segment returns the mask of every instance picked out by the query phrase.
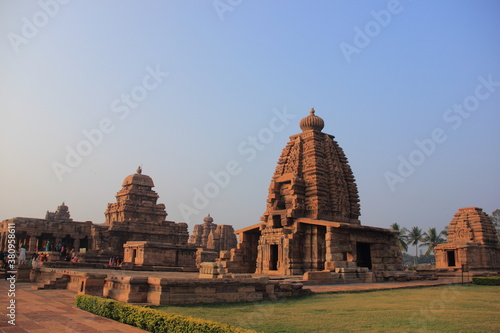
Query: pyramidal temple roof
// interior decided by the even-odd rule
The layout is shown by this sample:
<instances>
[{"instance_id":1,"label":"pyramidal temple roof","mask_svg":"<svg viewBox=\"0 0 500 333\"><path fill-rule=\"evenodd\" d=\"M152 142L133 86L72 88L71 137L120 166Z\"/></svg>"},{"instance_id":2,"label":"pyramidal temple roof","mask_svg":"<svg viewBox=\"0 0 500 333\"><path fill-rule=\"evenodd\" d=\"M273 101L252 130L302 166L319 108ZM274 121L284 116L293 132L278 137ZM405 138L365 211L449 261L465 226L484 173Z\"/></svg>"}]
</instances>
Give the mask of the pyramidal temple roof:
<instances>
[{"instance_id":1,"label":"pyramidal temple roof","mask_svg":"<svg viewBox=\"0 0 500 333\"><path fill-rule=\"evenodd\" d=\"M359 224L360 209L358 191L354 176L342 149L335 140L333 136L322 132L325 124L323 119L315 114L315 110L311 109L309 115L300 121L301 133L291 136L290 140L282 152L270 184L266 211L261 219L274 227L290 225L294 219L303 217L320 220Z\"/></svg>"}]
</instances>

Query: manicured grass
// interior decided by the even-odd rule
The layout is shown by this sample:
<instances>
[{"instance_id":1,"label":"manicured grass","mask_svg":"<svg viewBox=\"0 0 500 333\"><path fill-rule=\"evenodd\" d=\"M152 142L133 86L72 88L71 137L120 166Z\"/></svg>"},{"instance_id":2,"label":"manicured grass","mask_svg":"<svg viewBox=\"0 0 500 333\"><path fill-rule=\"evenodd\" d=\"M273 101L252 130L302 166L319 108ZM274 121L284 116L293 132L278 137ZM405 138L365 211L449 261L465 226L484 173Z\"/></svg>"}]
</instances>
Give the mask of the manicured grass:
<instances>
[{"instance_id":1,"label":"manicured grass","mask_svg":"<svg viewBox=\"0 0 500 333\"><path fill-rule=\"evenodd\" d=\"M262 332L282 332L293 333L316 332L482 332L500 332L500 287L492 286L460 285L423 288L336 294L325 294L268 302L186 306L162 306L156 308L163 311L212 320Z\"/></svg>"}]
</instances>

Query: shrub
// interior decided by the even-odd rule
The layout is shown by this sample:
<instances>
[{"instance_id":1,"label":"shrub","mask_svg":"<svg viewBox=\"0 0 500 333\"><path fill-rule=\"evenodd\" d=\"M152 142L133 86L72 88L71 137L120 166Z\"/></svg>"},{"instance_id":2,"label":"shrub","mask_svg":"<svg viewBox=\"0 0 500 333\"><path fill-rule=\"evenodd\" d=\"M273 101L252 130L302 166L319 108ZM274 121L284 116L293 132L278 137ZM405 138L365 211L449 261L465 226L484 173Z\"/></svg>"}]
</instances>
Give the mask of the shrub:
<instances>
[{"instance_id":1,"label":"shrub","mask_svg":"<svg viewBox=\"0 0 500 333\"><path fill-rule=\"evenodd\" d=\"M500 277L473 277L472 282L477 285L488 285L493 286L491 285L500 286Z\"/></svg>"},{"instance_id":2,"label":"shrub","mask_svg":"<svg viewBox=\"0 0 500 333\"><path fill-rule=\"evenodd\" d=\"M255 331L243 329L228 325L211 321L173 314L165 313L154 309L137 306L95 296L85 295L77 295L75 299L75 306L81 309L103 317L109 318L129 325L135 326L144 330L157 333L166 332L176 332L183 333L187 332L200 333L256 333Z\"/></svg>"}]
</instances>

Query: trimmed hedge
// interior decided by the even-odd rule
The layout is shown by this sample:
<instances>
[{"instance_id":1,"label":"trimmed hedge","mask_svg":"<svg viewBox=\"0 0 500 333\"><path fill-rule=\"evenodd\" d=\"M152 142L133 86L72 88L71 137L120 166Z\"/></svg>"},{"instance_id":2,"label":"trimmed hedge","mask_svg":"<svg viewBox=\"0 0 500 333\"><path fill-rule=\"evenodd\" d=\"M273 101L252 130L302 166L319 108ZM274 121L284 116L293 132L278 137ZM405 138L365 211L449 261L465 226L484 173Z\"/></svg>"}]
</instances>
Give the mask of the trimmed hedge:
<instances>
[{"instance_id":1,"label":"trimmed hedge","mask_svg":"<svg viewBox=\"0 0 500 333\"><path fill-rule=\"evenodd\" d=\"M154 309L133 305L95 296L87 295L76 295L75 302L76 307L100 316L108 318L152 332L158 333L165 332L183 333L187 332L198 333L256 333L256 331L243 329L228 325L211 321L162 312Z\"/></svg>"},{"instance_id":2,"label":"trimmed hedge","mask_svg":"<svg viewBox=\"0 0 500 333\"><path fill-rule=\"evenodd\" d=\"M473 277L472 280L473 284L480 285L488 285L493 286L491 285L500 286L500 277Z\"/></svg>"}]
</instances>

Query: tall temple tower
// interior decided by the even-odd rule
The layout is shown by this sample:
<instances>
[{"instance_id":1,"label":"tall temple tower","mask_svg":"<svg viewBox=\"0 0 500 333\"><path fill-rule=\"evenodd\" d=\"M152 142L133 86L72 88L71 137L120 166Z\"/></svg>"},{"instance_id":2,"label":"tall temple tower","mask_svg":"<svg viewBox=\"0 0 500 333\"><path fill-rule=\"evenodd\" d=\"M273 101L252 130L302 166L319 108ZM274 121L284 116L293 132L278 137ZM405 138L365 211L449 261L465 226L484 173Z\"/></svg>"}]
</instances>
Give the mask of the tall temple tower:
<instances>
[{"instance_id":1,"label":"tall temple tower","mask_svg":"<svg viewBox=\"0 0 500 333\"><path fill-rule=\"evenodd\" d=\"M122 184L122 189L116 195L117 203L109 203L105 215L106 219L104 224L109 225L128 221L141 222L147 224L161 224L165 219L167 215L164 204L156 204L159 196L153 189L154 185L152 178L142 174L142 170L140 166L134 174L130 175L125 178Z\"/></svg>"},{"instance_id":2,"label":"tall temple tower","mask_svg":"<svg viewBox=\"0 0 500 333\"><path fill-rule=\"evenodd\" d=\"M235 267L241 271L281 275L295 275L310 271L325 270L335 271L345 269L374 272L374 278L388 276L387 271L402 271L402 256L397 243L396 232L387 229L363 226L359 222L360 209L358 192L354 177L345 154L332 135L323 133L324 121L311 109L309 115L300 121L301 133L292 136L282 152L270 183L266 209L260 223L236 231L240 238L240 242L229 261L246 263Z\"/></svg>"},{"instance_id":3,"label":"tall temple tower","mask_svg":"<svg viewBox=\"0 0 500 333\"><path fill-rule=\"evenodd\" d=\"M116 195L116 202L108 204L105 214L105 225L94 225L93 230L94 248L113 253L122 253L124 244L129 241L155 242L177 246L188 246L188 224L165 220L167 214L164 203L157 203L159 196L153 189L154 185L152 177L142 174L140 166L135 173L126 177L123 182L121 190Z\"/></svg>"},{"instance_id":4,"label":"tall temple tower","mask_svg":"<svg viewBox=\"0 0 500 333\"><path fill-rule=\"evenodd\" d=\"M306 218L348 223L359 224L360 209L358 192L354 177L345 154L332 135L326 134L321 132L324 127L323 119L315 115L315 109L310 109L310 115L300 120L300 126L302 133L292 136L287 145L283 150L270 185L267 208L262 220L270 226L278 227L291 225L295 218Z\"/></svg>"}]
</instances>

